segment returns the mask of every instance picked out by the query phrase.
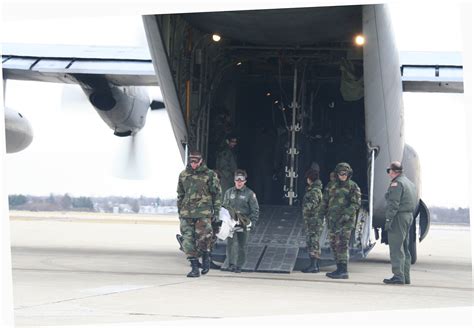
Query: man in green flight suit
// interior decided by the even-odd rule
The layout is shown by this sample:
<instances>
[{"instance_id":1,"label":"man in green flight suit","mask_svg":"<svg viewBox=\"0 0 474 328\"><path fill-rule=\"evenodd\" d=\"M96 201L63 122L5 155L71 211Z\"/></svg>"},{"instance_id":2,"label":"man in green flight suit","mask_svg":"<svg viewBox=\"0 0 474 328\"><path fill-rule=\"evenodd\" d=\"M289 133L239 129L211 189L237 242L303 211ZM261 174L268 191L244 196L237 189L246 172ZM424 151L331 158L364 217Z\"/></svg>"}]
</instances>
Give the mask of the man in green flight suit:
<instances>
[{"instance_id":1,"label":"man in green flight suit","mask_svg":"<svg viewBox=\"0 0 474 328\"><path fill-rule=\"evenodd\" d=\"M355 217L361 203L361 194L360 189L356 183L350 179L353 172L349 164L343 162L336 165L335 170L336 178L334 182L330 182L325 188L321 207L318 216L321 221L325 216L328 227L330 243L331 249L334 255L337 267L335 271L326 274L327 277L334 279L349 279L347 268L349 257L349 244L351 233L355 225Z\"/></svg>"},{"instance_id":2,"label":"man in green flight suit","mask_svg":"<svg viewBox=\"0 0 474 328\"><path fill-rule=\"evenodd\" d=\"M231 134L226 137L225 144L221 148L217 155L216 160L216 170L218 171L221 184L221 189L223 194L230 188L234 187L234 178L233 180L235 170L237 170L237 157L235 151L238 141L236 135Z\"/></svg>"},{"instance_id":3,"label":"man in green flight suit","mask_svg":"<svg viewBox=\"0 0 474 328\"><path fill-rule=\"evenodd\" d=\"M247 244L250 229L254 228L259 216L259 205L255 193L245 185L247 178L247 172L239 169L234 172L234 180L235 186L228 189L225 193L222 206L235 212L239 222L231 238L227 238L227 244L226 253L229 265L227 270L237 273L241 272L242 267L245 263L246 259L246 252L245 248Z\"/></svg>"},{"instance_id":4,"label":"man in green flight suit","mask_svg":"<svg viewBox=\"0 0 474 328\"><path fill-rule=\"evenodd\" d=\"M302 203L302 210L304 225L304 229L306 237L307 248L310 260L310 265L302 270L303 273L318 273L320 270L319 266L320 254L320 238L323 228L324 221L317 215L322 201L322 184L319 178L319 171L315 169L311 169L306 172L307 183L308 185Z\"/></svg>"},{"instance_id":5,"label":"man in green flight suit","mask_svg":"<svg viewBox=\"0 0 474 328\"><path fill-rule=\"evenodd\" d=\"M192 151L189 156L189 163L185 170L180 173L177 190L177 203L180 222L180 231L183 238L182 244L183 250L191 264L192 271L188 273L187 277L200 277L198 257L202 256L202 274L208 273L210 266L210 253L213 235L212 222L218 220L219 212L221 205L221 190L219 180L216 173L208 168L203 162L202 155L199 151Z\"/></svg>"},{"instance_id":6,"label":"man in green flight suit","mask_svg":"<svg viewBox=\"0 0 474 328\"><path fill-rule=\"evenodd\" d=\"M403 168L400 162L394 160L387 169L391 181L385 197L387 204L385 215L386 220L384 230L388 231L388 238L393 277L389 279L384 279L383 282L387 284L411 284L410 275L411 255L409 251L409 230L413 220L413 214L415 210L417 197L416 187L403 173Z\"/></svg>"}]
</instances>

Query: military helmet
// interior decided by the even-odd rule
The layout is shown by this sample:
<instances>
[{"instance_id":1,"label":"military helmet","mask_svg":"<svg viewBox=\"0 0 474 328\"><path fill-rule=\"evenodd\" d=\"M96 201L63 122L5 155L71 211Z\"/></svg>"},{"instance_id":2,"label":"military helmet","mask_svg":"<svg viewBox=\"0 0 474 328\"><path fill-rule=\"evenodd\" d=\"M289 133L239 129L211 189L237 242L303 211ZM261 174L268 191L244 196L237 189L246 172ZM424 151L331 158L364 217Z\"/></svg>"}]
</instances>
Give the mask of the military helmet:
<instances>
[{"instance_id":1,"label":"military helmet","mask_svg":"<svg viewBox=\"0 0 474 328\"><path fill-rule=\"evenodd\" d=\"M246 171L241 169L237 169L234 173L234 181L240 180L242 181L246 181L247 179L247 175Z\"/></svg>"},{"instance_id":2,"label":"military helmet","mask_svg":"<svg viewBox=\"0 0 474 328\"><path fill-rule=\"evenodd\" d=\"M349 179L351 177L353 172L351 167L348 163L344 162L341 162L336 165L334 172L338 173L342 171L347 171Z\"/></svg>"}]
</instances>

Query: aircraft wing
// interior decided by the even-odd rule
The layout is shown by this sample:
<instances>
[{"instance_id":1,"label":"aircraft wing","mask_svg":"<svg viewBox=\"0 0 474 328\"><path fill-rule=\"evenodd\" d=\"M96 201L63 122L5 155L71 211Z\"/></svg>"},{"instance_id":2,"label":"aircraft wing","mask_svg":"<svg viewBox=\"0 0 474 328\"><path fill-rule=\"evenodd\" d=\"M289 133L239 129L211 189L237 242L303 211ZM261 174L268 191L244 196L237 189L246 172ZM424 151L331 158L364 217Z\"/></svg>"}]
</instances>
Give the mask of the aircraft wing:
<instances>
[{"instance_id":1,"label":"aircraft wing","mask_svg":"<svg viewBox=\"0 0 474 328\"><path fill-rule=\"evenodd\" d=\"M116 86L157 86L158 82L148 49L146 48L61 45L2 44L2 62L4 79L30 80L63 83L78 83L73 74L101 75ZM400 52L400 66L402 78L403 92L422 92L463 93L463 70L461 54L452 52Z\"/></svg>"},{"instance_id":2,"label":"aircraft wing","mask_svg":"<svg viewBox=\"0 0 474 328\"><path fill-rule=\"evenodd\" d=\"M461 53L451 52L400 52L400 60L403 90L405 92L430 92L453 93L463 93L463 69Z\"/></svg>"},{"instance_id":3,"label":"aircraft wing","mask_svg":"<svg viewBox=\"0 0 474 328\"><path fill-rule=\"evenodd\" d=\"M48 82L67 83L79 83L74 76L80 74L101 76L116 86L158 86L158 81L147 48L81 46L67 45L2 44L2 66L4 79L28 80Z\"/></svg>"},{"instance_id":4,"label":"aircraft wing","mask_svg":"<svg viewBox=\"0 0 474 328\"><path fill-rule=\"evenodd\" d=\"M158 86L158 80L147 48L82 46L70 45L2 44L2 63L3 79L27 80L34 81L79 84L89 101L106 124L113 130L115 135L122 137L134 135L145 125L148 108L155 109L165 108L161 98L150 101L148 93L145 89L149 86ZM8 142L12 143L14 138L9 138Z\"/></svg>"}]
</instances>

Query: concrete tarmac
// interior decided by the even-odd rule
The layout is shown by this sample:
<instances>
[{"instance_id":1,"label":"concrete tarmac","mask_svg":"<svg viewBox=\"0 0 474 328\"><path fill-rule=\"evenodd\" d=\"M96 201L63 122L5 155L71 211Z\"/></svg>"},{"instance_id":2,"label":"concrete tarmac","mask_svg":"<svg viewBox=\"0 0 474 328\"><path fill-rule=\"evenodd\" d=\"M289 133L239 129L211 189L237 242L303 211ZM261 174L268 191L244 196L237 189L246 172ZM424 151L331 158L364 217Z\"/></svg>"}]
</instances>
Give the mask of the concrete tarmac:
<instances>
[{"instance_id":1,"label":"concrete tarmac","mask_svg":"<svg viewBox=\"0 0 474 328\"><path fill-rule=\"evenodd\" d=\"M377 244L366 260L349 263L350 280L331 280L324 275L335 267L324 267L318 275L295 272L288 274L252 273L232 273L213 270L208 274L199 278L186 278L190 269L183 253L179 251L174 235L179 232L177 215L165 215L144 220L125 216L103 217L65 214L33 217L24 213L11 213L12 262L15 324L19 326L108 324L115 327L120 324L162 326L187 326L191 324L221 325L230 324L289 324L319 321L328 323L347 324L344 318L350 318L352 323L381 325L388 313L401 320L408 314L412 323L419 319L423 323L471 324L473 300L470 228L460 226L432 226L427 239L418 245L418 261L412 268L412 284L404 286L389 286L382 283L383 278L391 277L388 246ZM396 323L392 317L387 323Z\"/></svg>"}]
</instances>

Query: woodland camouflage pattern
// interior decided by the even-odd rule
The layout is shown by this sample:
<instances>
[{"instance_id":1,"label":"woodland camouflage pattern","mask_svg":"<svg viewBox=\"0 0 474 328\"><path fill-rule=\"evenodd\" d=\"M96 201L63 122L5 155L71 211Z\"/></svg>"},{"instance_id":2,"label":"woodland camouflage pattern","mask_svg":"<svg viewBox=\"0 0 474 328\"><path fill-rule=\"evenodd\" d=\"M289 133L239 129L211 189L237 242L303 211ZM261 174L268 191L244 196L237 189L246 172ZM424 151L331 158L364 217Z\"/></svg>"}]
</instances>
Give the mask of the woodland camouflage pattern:
<instances>
[{"instance_id":1,"label":"woodland camouflage pattern","mask_svg":"<svg viewBox=\"0 0 474 328\"><path fill-rule=\"evenodd\" d=\"M324 220L318 214L322 199L322 182L318 179L308 186L302 202L302 211L308 251L310 257L320 259L320 238L323 228Z\"/></svg>"},{"instance_id":2,"label":"woodland camouflage pattern","mask_svg":"<svg viewBox=\"0 0 474 328\"><path fill-rule=\"evenodd\" d=\"M340 181L338 177L333 183L328 184L324 191L322 204L320 210L319 216L320 220L325 216L327 221L331 248L335 257L336 263L343 263L347 264L349 257L348 249L351 232L354 228L355 224L355 215L361 204L361 194L360 189L356 183L350 179L352 172L351 167L346 163L339 163L336 167L335 172L348 171L348 177L346 181Z\"/></svg>"},{"instance_id":3,"label":"woodland camouflage pattern","mask_svg":"<svg viewBox=\"0 0 474 328\"><path fill-rule=\"evenodd\" d=\"M177 203L180 220L180 230L183 237L183 250L189 258L199 257L204 252L210 251L212 246L213 230L211 222L214 216L218 215L221 204L221 191L219 181L215 172L209 169L205 164L201 164L195 171L189 165L185 170L180 173L179 178L177 191L178 197Z\"/></svg>"},{"instance_id":4,"label":"woodland camouflage pattern","mask_svg":"<svg viewBox=\"0 0 474 328\"><path fill-rule=\"evenodd\" d=\"M178 195L177 200L178 211L180 218L211 218L215 215L218 215L221 204L221 190L219 180L215 172L209 169L205 164L201 164L195 171L189 165L185 170L180 173L179 178L177 192Z\"/></svg>"},{"instance_id":5,"label":"woodland camouflage pattern","mask_svg":"<svg viewBox=\"0 0 474 328\"><path fill-rule=\"evenodd\" d=\"M180 218L180 231L183 238L182 245L183 251L187 256L189 258L196 257L196 258L201 256L203 252L210 252L212 245L213 231L211 223L211 218L191 219L193 218Z\"/></svg>"}]
</instances>

